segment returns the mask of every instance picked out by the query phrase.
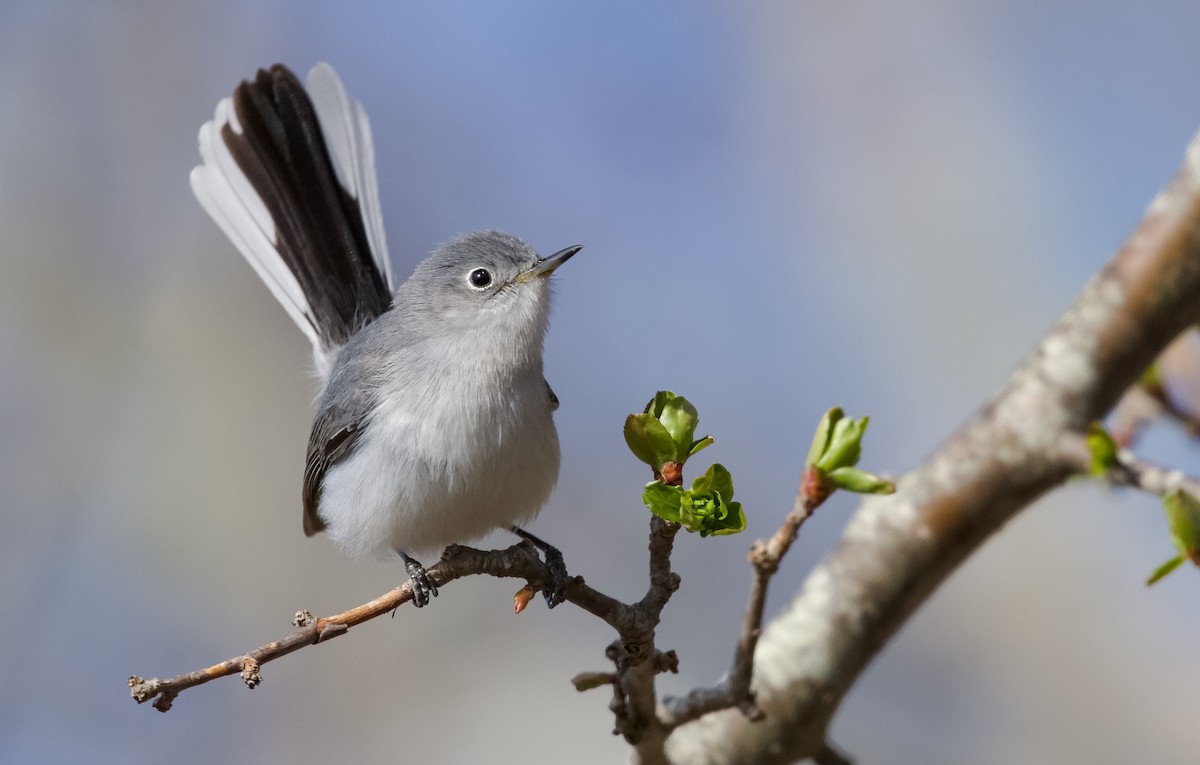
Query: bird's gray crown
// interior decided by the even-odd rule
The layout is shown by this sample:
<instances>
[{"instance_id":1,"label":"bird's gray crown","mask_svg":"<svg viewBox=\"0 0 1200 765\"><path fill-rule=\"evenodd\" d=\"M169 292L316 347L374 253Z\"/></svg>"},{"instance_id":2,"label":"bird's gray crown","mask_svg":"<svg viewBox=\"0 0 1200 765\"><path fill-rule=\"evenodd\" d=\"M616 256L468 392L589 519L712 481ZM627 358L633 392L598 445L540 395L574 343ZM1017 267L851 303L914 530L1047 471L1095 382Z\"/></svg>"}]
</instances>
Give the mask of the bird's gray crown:
<instances>
[{"instance_id":1,"label":"bird's gray crown","mask_svg":"<svg viewBox=\"0 0 1200 765\"><path fill-rule=\"evenodd\" d=\"M520 274L536 265L539 260L538 253L529 245L515 236L499 231L490 230L461 235L440 245L414 272L413 279L428 283L432 282L441 285L451 285L464 289L466 294L488 294L510 283ZM488 276L478 274L474 280L468 279L476 268L488 270Z\"/></svg>"},{"instance_id":2,"label":"bird's gray crown","mask_svg":"<svg viewBox=\"0 0 1200 765\"><path fill-rule=\"evenodd\" d=\"M476 231L443 243L419 265L397 294L395 304L404 316L395 319L412 327L416 321L432 321L447 331L452 327L492 327L500 331L521 333L540 345L550 304L550 279L529 278L542 261L533 247L504 231Z\"/></svg>"}]
</instances>

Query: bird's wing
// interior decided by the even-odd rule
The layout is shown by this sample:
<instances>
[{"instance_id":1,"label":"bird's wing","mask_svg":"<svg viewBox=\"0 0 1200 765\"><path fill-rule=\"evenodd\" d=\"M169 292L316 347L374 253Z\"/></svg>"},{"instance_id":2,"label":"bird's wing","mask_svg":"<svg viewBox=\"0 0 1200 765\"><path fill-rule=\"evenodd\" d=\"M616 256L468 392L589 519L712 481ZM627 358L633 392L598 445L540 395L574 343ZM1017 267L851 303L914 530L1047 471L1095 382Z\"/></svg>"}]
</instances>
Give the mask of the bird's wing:
<instances>
[{"instance_id":1,"label":"bird's wing","mask_svg":"<svg viewBox=\"0 0 1200 765\"><path fill-rule=\"evenodd\" d=\"M325 523L317 513L324 478L330 468L350 455L357 441L364 432L367 424L367 407L333 405L322 410L315 419L309 441L302 489L303 511L303 526L306 536L311 536L325 529Z\"/></svg>"}]
</instances>

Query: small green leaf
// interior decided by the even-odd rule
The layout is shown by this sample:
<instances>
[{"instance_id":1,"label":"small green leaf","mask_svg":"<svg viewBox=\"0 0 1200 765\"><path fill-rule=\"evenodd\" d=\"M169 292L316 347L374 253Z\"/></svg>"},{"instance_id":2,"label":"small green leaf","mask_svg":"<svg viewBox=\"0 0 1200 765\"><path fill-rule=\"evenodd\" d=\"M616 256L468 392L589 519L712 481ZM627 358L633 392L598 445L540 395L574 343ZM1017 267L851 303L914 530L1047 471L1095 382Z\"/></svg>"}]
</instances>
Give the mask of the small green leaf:
<instances>
[{"instance_id":1,"label":"small green leaf","mask_svg":"<svg viewBox=\"0 0 1200 765\"><path fill-rule=\"evenodd\" d=\"M1197 543L1200 538L1200 502L1189 493L1181 489L1176 489L1163 496L1163 505L1172 539L1178 550L1185 556L1191 556L1197 549Z\"/></svg>"},{"instance_id":2,"label":"small green leaf","mask_svg":"<svg viewBox=\"0 0 1200 765\"><path fill-rule=\"evenodd\" d=\"M676 448L670 434L654 415L644 414L632 414L627 417L624 428L625 439L632 453L640 460L649 465L655 470L659 470L664 463L675 459Z\"/></svg>"},{"instance_id":3,"label":"small green leaf","mask_svg":"<svg viewBox=\"0 0 1200 765\"><path fill-rule=\"evenodd\" d=\"M828 473L838 468L855 466L861 456L861 442L869 421L869 417L853 418L843 417L834 424L827 449L816 463L818 468Z\"/></svg>"},{"instance_id":4,"label":"small green leaf","mask_svg":"<svg viewBox=\"0 0 1200 765\"><path fill-rule=\"evenodd\" d=\"M728 470L719 464L714 464L703 474L694 480L691 489L682 493L679 521L687 530L698 533L702 536L735 534L745 529L746 521L741 503L732 501L734 489L732 478Z\"/></svg>"},{"instance_id":5,"label":"small green leaf","mask_svg":"<svg viewBox=\"0 0 1200 765\"><path fill-rule=\"evenodd\" d=\"M1156 569L1147 581L1147 585L1152 585L1173 571L1188 559L1196 559L1197 547L1200 540L1200 501L1184 489L1176 489L1163 496L1163 505L1172 541L1180 553Z\"/></svg>"},{"instance_id":6,"label":"small green leaf","mask_svg":"<svg viewBox=\"0 0 1200 765\"><path fill-rule=\"evenodd\" d=\"M681 519L681 508L684 492L682 488L677 486L670 486L656 480L645 485L642 497L644 503L652 513L666 520L679 523Z\"/></svg>"},{"instance_id":7,"label":"small green leaf","mask_svg":"<svg viewBox=\"0 0 1200 765\"><path fill-rule=\"evenodd\" d=\"M722 464L714 463L701 475L694 479L692 486L692 492L704 494L718 492L725 501L733 500L734 492L732 477L729 471Z\"/></svg>"},{"instance_id":8,"label":"small green leaf","mask_svg":"<svg viewBox=\"0 0 1200 765\"><path fill-rule=\"evenodd\" d=\"M740 502L729 502L727 505L727 513L722 520L722 524L710 532L714 535L730 535L739 533L745 529L746 525L746 519Z\"/></svg>"},{"instance_id":9,"label":"small green leaf","mask_svg":"<svg viewBox=\"0 0 1200 765\"><path fill-rule=\"evenodd\" d=\"M1159 566L1146 581L1146 586L1151 586L1169 574L1181 565L1187 559L1182 555L1178 555Z\"/></svg>"},{"instance_id":10,"label":"small green leaf","mask_svg":"<svg viewBox=\"0 0 1200 765\"><path fill-rule=\"evenodd\" d=\"M828 448L833 429L836 424L845 415L840 407L834 407L826 412L822 417L815 432L806 463L810 465L816 465Z\"/></svg>"},{"instance_id":11,"label":"small green leaf","mask_svg":"<svg viewBox=\"0 0 1200 765\"><path fill-rule=\"evenodd\" d=\"M651 414L656 418L660 417L666 404L677 397L672 391L658 391L653 398L649 401L644 410L644 413Z\"/></svg>"},{"instance_id":12,"label":"small green leaf","mask_svg":"<svg viewBox=\"0 0 1200 765\"><path fill-rule=\"evenodd\" d=\"M711 517L720 510L720 498L710 493L697 493L693 490L683 491L680 506L681 512L679 522L690 532L700 532L703 536L707 536L706 525Z\"/></svg>"},{"instance_id":13,"label":"small green leaf","mask_svg":"<svg viewBox=\"0 0 1200 765\"><path fill-rule=\"evenodd\" d=\"M685 397L678 397L665 401L658 415L659 420L671 436L676 446L677 461L684 462L689 455L689 450L693 442L695 429L698 422L698 413L696 409Z\"/></svg>"},{"instance_id":14,"label":"small green leaf","mask_svg":"<svg viewBox=\"0 0 1200 765\"><path fill-rule=\"evenodd\" d=\"M853 467L841 467L828 473L828 478L839 489L862 494L891 494L895 492L895 486L893 482Z\"/></svg>"},{"instance_id":15,"label":"small green leaf","mask_svg":"<svg viewBox=\"0 0 1200 765\"><path fill-rule=\"evenodd\" d=\"M683 493L680 522L690 531L699 533L703 537L718 534L736 533L736 529L729 528L737 524L738 515L731 516L733 503L725 503L718 492L701 493L689 490Z\"/></svg>"},{"instance_id":16,"label":"small green leaf","mask_svg":"<svg viewBox=\"0 0 1200 765\"><path fill-rule=\"evenodd\" d=\"M1102 476L1118 464L1118 446L1113 438L1109 435L1100 422L1094 422L1089 426L1086 436L1086 442L1091 455L1090 474L1094 476Z\"/></svg>"},{"instance_id":17,"label":"small green leaf","mask_svg":"<svg viewBox=\"0 0 1200 765\"><path fill-rule=\"evenodd\" d=\"M710 435L695 441L690 445L688 452L688 456L692 456L711 445L714 443L714 438Z\"/></svg>"}]
</instances>

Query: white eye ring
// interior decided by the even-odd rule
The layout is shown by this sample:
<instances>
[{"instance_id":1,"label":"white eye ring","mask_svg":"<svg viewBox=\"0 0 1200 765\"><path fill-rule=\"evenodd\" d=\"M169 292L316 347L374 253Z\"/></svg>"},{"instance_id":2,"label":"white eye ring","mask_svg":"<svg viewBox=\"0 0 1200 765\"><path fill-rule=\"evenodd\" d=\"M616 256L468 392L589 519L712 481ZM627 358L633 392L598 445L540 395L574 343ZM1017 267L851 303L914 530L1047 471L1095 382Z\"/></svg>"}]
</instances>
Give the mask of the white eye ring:
<instances>
[{"instance_id":1,"label":"white eye ring","mask_svg":"<svg viewBox=\"0 0 1200 765\"><path fill-rule=\"evenodd\" d=\"M480 267L472 270L467 276L467 282L471 288L480 291L485 290L493 284L493 275L488 269Z\"/></svg>"}]
</instances>

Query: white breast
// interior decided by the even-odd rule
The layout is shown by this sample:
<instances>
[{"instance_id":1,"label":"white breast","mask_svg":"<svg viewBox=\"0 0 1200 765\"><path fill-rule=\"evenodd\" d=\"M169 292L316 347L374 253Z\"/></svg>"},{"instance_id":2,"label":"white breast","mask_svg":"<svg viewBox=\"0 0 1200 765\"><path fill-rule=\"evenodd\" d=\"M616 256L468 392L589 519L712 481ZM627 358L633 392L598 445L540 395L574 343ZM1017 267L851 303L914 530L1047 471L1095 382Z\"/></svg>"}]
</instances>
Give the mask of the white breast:
<instances>
[{"instance_id":1,"label":"white breast","mask_svg":"<svg viewBox=\"0 0 1200 765\"><path fill-rule=\"evenodd\" d=\"M559 466L559 446L540 364L515 378L501 379L479 371L440 374L437 385L405 385L399 381L389 390L381 390L381 404L349 458L331 468L324 479L319 511L331 537L353 556L391 557L398 549L416 557L439 552L447 544L471 541L497 528L528 522L540 511L556 483Z\"/></svg>"}]
</instances>

